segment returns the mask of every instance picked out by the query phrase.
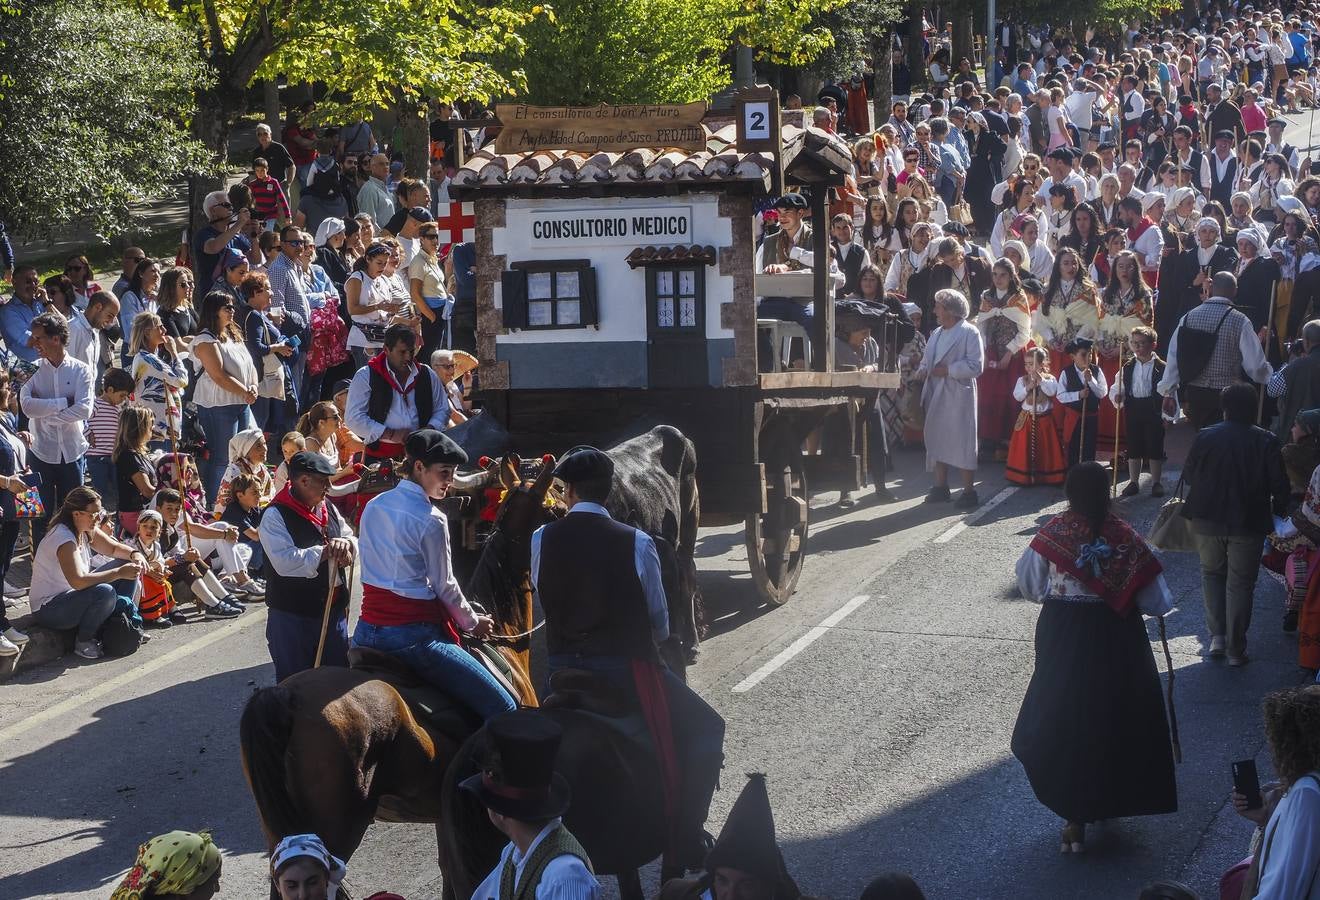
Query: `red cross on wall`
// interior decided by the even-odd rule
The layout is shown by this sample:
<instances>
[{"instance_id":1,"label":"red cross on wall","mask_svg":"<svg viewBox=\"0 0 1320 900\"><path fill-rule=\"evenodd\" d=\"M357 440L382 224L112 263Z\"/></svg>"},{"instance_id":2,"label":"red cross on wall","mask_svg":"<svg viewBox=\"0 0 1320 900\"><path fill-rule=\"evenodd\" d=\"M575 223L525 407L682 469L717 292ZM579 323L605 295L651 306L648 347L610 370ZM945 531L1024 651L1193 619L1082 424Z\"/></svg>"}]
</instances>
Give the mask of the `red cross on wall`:
<instances>
[{"instance_id":1,"label":"red cross on wall","mask_svg":"<svg viewBox=\"0 0 1320 900\"><path fill-rule=\"evenodd\" d=\"M441 245L452 244L473 240L476 222L473 202L451 202L446 209L442 207L436 222L438 228L441 232Z\"/></svg>"}]
</instances>

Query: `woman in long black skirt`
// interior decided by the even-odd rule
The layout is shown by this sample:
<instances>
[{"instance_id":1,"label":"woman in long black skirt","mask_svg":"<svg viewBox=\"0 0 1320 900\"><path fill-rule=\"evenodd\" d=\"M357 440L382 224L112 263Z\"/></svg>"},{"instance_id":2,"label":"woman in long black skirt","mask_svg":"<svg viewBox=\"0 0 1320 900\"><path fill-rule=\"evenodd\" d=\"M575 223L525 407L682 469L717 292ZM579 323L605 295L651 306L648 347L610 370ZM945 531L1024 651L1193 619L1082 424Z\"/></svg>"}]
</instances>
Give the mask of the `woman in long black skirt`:
<instances>
[{"instance_id":1,"label":"woman in long black skirt","mask_svg":"<svg viewBox=\"0 0 1320 900\"><path fill-rule=\"evenodd\" d=\"M1015 725L1011 748L1024 767L1038 800L1066 821L1061 838L1061 852L1083 852L1086 823L1121 817L1170 813L1178 809L1172 749L1161 685L1142 615L1164 615L1173 603L1159 563L1142 537L1109 511L1109 479L1101 464L1086 461L1070 470L1065 487L1070 509L1041 528L1017 564L1017 581L1023 596L1043 602L1035 639L1036 666Z\"/></svg>"}]
</instances>

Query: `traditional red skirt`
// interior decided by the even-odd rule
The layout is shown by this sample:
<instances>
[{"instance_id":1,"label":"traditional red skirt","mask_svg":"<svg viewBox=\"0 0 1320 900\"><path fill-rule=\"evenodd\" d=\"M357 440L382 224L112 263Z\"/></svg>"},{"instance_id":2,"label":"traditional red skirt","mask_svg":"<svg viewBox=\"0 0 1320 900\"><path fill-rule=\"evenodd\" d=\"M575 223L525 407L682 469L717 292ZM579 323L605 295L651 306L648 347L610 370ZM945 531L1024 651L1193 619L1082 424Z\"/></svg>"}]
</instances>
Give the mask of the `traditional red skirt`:
<instances>
[{"instance_id":1,"label":"traditional red skirt","mask_svg":"<svg viewBox=\"0 0 1320 900\"><path fill-rule=\"evenodd\" d=\"M1021 410L1011 438L1005 475L1006 480L1020 485L1063 485L1066 474L1066 458L1053 417L1048 414L1033 416Z\"/></svg>"},{"instance_id":2,"label":"traditional red skirt","mask_svg":"<svg viewBox=\"0 0 1320 900\"><path fill-rule=\"evenodd\" d=\"M1020 352L1013 354L1007 368L984 369L977 380L978 436L981 440L1006 441L1011 437L1016 414L1020 406L1013 396L1013 390L1018 379L1024 372L1023 356Z\"/></svg>"}]
</instances>

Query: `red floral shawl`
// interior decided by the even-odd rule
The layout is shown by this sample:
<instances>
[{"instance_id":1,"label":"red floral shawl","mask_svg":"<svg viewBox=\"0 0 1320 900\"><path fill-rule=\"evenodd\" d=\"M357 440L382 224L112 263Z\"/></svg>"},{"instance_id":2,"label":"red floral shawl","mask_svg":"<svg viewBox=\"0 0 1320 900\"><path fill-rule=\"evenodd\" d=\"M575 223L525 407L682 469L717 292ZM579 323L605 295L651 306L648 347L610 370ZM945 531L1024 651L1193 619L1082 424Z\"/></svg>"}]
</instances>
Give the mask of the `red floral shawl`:
<instances>
[{"instance_id":1,"label":"red floral shawl","mask_svg":"<svg viewBox=\"0 0 1320 900\"><path fill-rule=\"evenodd\" d=\"M1041 528L1031 542L1030 547L1061 570L1099 596L1120 616L1127 616L1134 608L1136 594L1160 575L1163 567L1142 537L1125 522L1111 514L1106 518L1099 541L1092 541L1092 524L1079 514L1069 511L1053 518Z\"/></svg>"}]
</instances>

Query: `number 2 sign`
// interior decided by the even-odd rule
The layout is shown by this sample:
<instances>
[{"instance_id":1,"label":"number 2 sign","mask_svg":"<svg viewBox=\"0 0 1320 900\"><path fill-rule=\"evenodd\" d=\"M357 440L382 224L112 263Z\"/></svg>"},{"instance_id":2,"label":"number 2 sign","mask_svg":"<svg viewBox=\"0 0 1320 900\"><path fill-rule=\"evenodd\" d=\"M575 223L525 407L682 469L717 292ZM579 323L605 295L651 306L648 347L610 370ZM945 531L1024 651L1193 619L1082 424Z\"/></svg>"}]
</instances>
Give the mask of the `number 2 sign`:
<instances>
[{"instance_id":1,"label":"number 2 sign","mask_svg":"<svg viewBox=\"0 0 1320 900\"><path fill-rule=\"evenodd\" d=\"M780 150L780 116L777 92L769 86L760 85L737 91L734 95L737 137L735 143L741 152L770 152L778 154Z\"/></svg>"}]
</instances>

